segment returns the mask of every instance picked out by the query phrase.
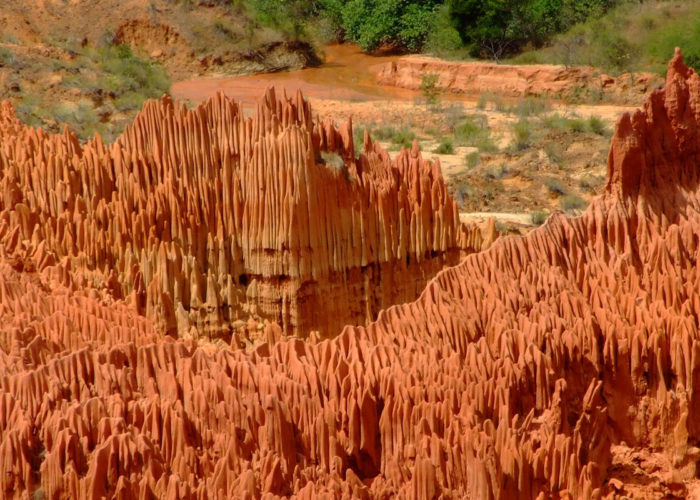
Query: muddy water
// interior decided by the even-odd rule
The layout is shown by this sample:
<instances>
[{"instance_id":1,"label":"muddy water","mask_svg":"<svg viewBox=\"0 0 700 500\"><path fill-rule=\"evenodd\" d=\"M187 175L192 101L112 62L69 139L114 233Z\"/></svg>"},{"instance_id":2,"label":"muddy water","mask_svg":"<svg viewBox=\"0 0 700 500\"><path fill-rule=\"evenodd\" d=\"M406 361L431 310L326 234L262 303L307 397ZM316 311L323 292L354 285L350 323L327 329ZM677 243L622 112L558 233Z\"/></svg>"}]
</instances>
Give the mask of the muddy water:
<instances>
[{"instance_id":1,"label":"muddy water","mask_svg":"<svg viewBox=\"0 0 700 500\"><path fill-rule=\"evenodd\" d=\"M172 85L171 92L174 97L199 102L213 96L216 92L221 91L249 105L254 103L263 93L268 86L274 85L293 93L300 88L305 96L318 99L327 99L353 101L380 100L412 100L420 96L420 92L407 89L377 85L371 68L396 60L400 56L373 56L362 53L358 45L350 44L324 46L322 53L325 57L325 63L318 67L287 72L269 73L232 77L205 77L176 82Z\"/></svg>"}]
</instances>

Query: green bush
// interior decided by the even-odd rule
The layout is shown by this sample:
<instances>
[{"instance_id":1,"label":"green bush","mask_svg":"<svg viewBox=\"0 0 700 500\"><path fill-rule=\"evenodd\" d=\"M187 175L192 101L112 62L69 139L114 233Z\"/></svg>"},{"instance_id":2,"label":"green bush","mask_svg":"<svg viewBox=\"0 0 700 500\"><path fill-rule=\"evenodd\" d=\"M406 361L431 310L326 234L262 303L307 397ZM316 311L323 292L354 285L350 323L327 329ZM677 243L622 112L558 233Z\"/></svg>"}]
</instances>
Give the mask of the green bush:
<instances>
[{"instance_id":1,"label":"green bush","mask_svg":"<svg viewBox=\"0 0 700 500\"><path fill-rule=\"evenodd\" d=\"M464 47L459 33L455 27L453 20L450 15L449 5L442 5L435 11L426 39L423 49L436 55L445 58L458 57L462 56Z\"/></svg>"},{"instance_id":2,"label":"green bush","mask_svg":"<svg viewBox=\"0 0 700 500\"><path fill-rule=\"evenodd\" d=\"M137 92L149 98L155 98L159 97L170 89L170 81L162 65L144 60L135 56L127 45L106 45L97 49L94 56L98 68L103 74L97 83L107 91L119 95L131 92Z\"/></svg>"},{"instance_id":3,"label":"green bush","mask_svg":"<svg viewBox=\"0 0 700 500\"><path fill-rule=\"evenodd\" d=\"M547 142L544 146L544 150L551 162L561 166L564 159L565 151L562 145L561 145L556 142L552 141L553 142Z\"/></svg>"},{"instance_id":4,"label":"green bush","mask_svg":"<svg viewBox=\"0 0 700 500\"><path fill-rule=\"evenodd\" d=\"M114 104L116 108L120 111L137 110L141 108L143 104L147 99L147 97L137 92L130 91L118 96L114 100Z\"/></svg>"},{"instance_id":5,"label":"green bush","mask_svg":"<svg viewBox=\"0 0 700 500\"><path fill-rule=\"evenodd\" d=\"M530 147L534 140L534 132L532 123L524 119L522 119L511 126L514 138L513 145L514 149L518 151L524 150Z\"/></svg>"},{"instance_id":6,"label":"green bush","mask_svg":"<svg viewBox=\"0 0 700 500\"><path fill-rule=\"evenodd\" d=\"M545 185L550 192L557 195L562 195L566 193L566 189L562 182L556 179L549 179L545 181Z\"/></svg>"},{"instance_id":7,"label":"green bush","mask_svg":"<svg viewBox=\"0 0 700 500\"><path fill-rule=\"evenodd\" d=\"M539 226L543 224L546 220L549 214L545 211L539 210L534 211L530 212L530 221L532 225Z\"/></svg>"},{"instance_id":8,"label":"green bush","mask_svg":"<svg viewBox=\"0 0 700 500\"><path fill-rule=\"evenodd\" d=\"M437 106L439 102L439 98L440 90L436 85L438 81L439 75L435 74L424 74L421 80L420 89L424 98L429 106Z\"/></svg>"},{"instance_id":9,"label":"green bush","mask_svg":"<svg viewBox=\"0 0 700 500\"><path fill-rule=\"evenodd\" d=\"M366 51L373 51L384 43L396 43L412 51L420 50L425 42L433 22L434 10L437 2L433 0L422 1L412 0L397 1L393 0L348 0L342 9L342 20L347 38L357 43Z\"/></svg>"},{"instance_id":10,"label":"green bush","mask_svg":"<svg viewBox=\"0 0 700 500\"><path fill-rule=\"evenodd\" d=\"M477 102L477 108L482 110L487 107L489 103L492 103L495 110L501 112L508 111L508 106L504 102L502 96L489 92L481 93Z\"/></svg>"},{"instance_id":11,"label":"green bush","mask_svg":"<svg viewBox=\"0 0 700 500\"><path fill-rule=\"evenodd\" d=\"M484 176L489 179L501 179L507 171L506 167L502 163L497 165L493 165L488 168Z\"/></svg>"},{"instance_id":12,"label":"green bush","mask_svg":"<svg viewBox=\"0 0 700 500\"><path fill-rule=\"evenodd\" d=\"M551 103L546 99L539 97L534 97L530 96L524 99L521 97L515 105L509 108L509 112L517 115L523 118L541 114L551 109Z\"/></svg>"},{"instance_id":13,"label":"green bush","mask_svg":"<svg viewBox=\"0 0 700 500\"><path fill-rule=\"evenodd\" d=\"M547 115L541 120L542 126L548 129L558 131L563 131L567 129L567 124L569 119L565 117L558 113L553 113Z\"/></svg>"},{"instance_id":14,"label":"green bush","mask_svg":"<svg viewBox=\"0 0 700 500\"><path fill-rule=\"evenodd\" d=\"M76 105L66 104L59 104L53 107L49 113L60 123L64 123L70 126L76 133L80 139L86 140L92 137L97 130L99 120L95 109L90 102L81 102Z\"/></svg>"},{"instance_id":15,"label":"green bush","mask_svg":"<svg viewBox=\"0 0 700 500\"><path fill-rule=\"evenodd\" d=\"M597 176L590 174L586 174L579 179L579 185L581 189L593 192L601 186L605 182L605 178L602 176Z\"/></svg>"},{"instance_id":16,"label":"green bush","mask_svg":"<svg viewBox=\"0 0 700 500\"><path fill-rule=\"evenodd\" d=\"M468 154L467 153L466 160L466 164L469 169L476 167L481 161L481 157L479 152L475 151Z\"/></svg>"},{"instance_id":17,"label":"green bush","mask_svg":"<svg viewBox=\"0 0 700 500\"><path fill-rule=\"evenodd\" d=\"M495 152L498 148L491 138L491 134L486 116L482 115L474 115L465 117L464 121L457 126L454 133L455 141L463 145L475 147L484 152Z\"/></svg>"},{"instance_id":18,"label":"green bush","mask_svg":"<svg viewBox=\"0 0 700 500\"><path fill-rule=\"evenodd\" d=\"M566 123L566 127L570 132L579 133L584 133L587 129L587 125L585 121L581 118L574 118L572 119L568 119Z\"/></svg>"},{"instance_id":19,"label":"green bush","mask_svg":"<svg viewBox=\"0 0 700 500\"><path fill-rule=\"evenodd\" d=\"M0 47L0 67L11 67L15 62L15 57L14 52L10 49L6 47Z\"/></svg>"},{"instance_id":20,"label":"green bush","mask_svg":"<svg viewBox=\"0 0 700 500\"><path fill-rule=\"evenodd\" d=\"M284 37L289 40L302 40L307 38L307 22L316 12L313 3L307 0L248 0L246 3L248 4L256 21L260 24L276 30Z\"/></svg>"},{"instance_id":21,"label":"green bush","mask_svg":"<svg viewBox=\"0 0 700 500\"><path fill-rule=\"evenodd\" d=\"M574 195L566 195L560 199L560 206L563 211L567 212L578 211L586 208L587 204L586 200L578 196Z\"/></svg>"},{"instance_id":22,"label":"green bush","mask_svg":"<svg viewBox=\"0 0 700 500\"><path fill-rule=\"evenodd\" d=\"M381 141L386 141L391 140L393 136L397 134L397 130L393 127L387 126L380 127L371 129L371 136L375 139Z\"/></svg>"},{"instance_id":23,"label":"green bush","mask_svg":"<svg viewBox=\"0 0 700 500\"><path fill-rule=\"evenodd\" d=\"M520 55L513 60L518 63L546 63L570 65L589 65L601 68L605 72L614 75L627 71L642 71L655 70L664 75L668 59L673 55L674 47L680 46L688 64L696 69L700 69L700 11L697 2L669 2L661 0L647 2L611 1L591 15L576 15L573 19L576 24L564 33L553 38L546 48ZM586 4L590 2L578 2L571 5ZM590 94L589 99L596 97Z\"/></svg>"},{"instance_id":24,"label":"green bush","mask_svg":"<svg viewBox=\"0 0 700 500\"><path fill-rule=\"evenodd\" d=\"M606 135L607 131L607 127L603 121L600 117L595 115L591 115L588 119L587 127L589 131L595 134L600 135Z\"/></svg>"},{"instance_id":25,"label":"green bush","mask_svg":"<svg viewBox=\"0 0 700 500\"><path fill-rule=\"evenodd\" d=\"M467 143L467 145L484 135L489 133L489 131L486 117L483 115L472 115L465 118L455 129L455 139L459 142Z\"/></svg>"},{"instance_id":26,"label":"green bush","mask_svg":"<svg viewBox=\"0 0 700 500\"><path fill-rule=\"evenodd\" d=\"M675 47L680 47L683 53L685 63L700 72L700 8L691 16L664 23L655 30L653 29L643 45L645 53L650 55L661 64L664 70L662 63L667 60L673 55Z\"/></svg>"},{"instance_id":27,"label":"green bush","mask_svg":"<svg viewBox=\"0 0 700 500\"><path fill-rule=\"evenodd\" d=\"M416 138L415 133L408 129L402 129L397 131L392 135L391 140L392 144L408 148L411 148L414 140Z\"/></svg>"},{"instance_id":28,"label":"green bush","mask_svg":"<svg viewBox=\"0 0 700 500\"><path fill-rule=\"evenodd\" d=\"M447 138L441 140L434 152L434 153L439 154L454 154L454 147L451 139Z\"/></svg>"}]
</instances>

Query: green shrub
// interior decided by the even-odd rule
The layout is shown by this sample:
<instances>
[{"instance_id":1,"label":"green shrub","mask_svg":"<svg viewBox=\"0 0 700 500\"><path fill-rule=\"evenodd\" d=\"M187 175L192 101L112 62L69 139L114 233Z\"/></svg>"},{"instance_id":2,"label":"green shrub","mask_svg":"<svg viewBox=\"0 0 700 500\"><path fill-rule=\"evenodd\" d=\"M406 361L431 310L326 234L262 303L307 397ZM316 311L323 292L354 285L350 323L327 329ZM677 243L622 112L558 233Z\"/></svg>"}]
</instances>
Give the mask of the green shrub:
<instances>
[{"instance_id":1,"label":"green shrub","mask_svg":"<svg viewBox=\"0 0 700 500\"><path fill-rule=\"evenodd\" d=\"M550 161L560 166L564 159L565 150L561 145L556 142L552 141L545 144L544 149Z\"/></svg>"},{"instance_id":2,"label":"green shrub","mask_svg":"<svg viewBox=\"0 0 700 500\"><path fill-rule=\"evenodd\" d=\"M119 96L114 99L114 104L116 108L120 111L137 110L141 108L143 104L147 99L147 97L137 92L130 91Z\"/></svg>"},{"instance_id":3,"label":"green shrub","mask_svg":"<svg viewBox=\"0 0 700 500\"><path fill-rule=\"evenodd\" d=\"M147 98L157 98L170 89L170 81L163 67L158 63L153 63L136 57L127 45L105 45L91 53L102 75L98 81L98 85L106 91L116 96L132 92L136 92L143 95Z\"/></svg>"},{"instance_id":4,"label":"green shrub","mask_svg":"<svg viewBox=\"0 0 700 500\"><path fill-rule=\"evenodd\" d=\"M481 161L481 157L479 153L475 151L468 154L467 153L466 160L466 164L469 169L476 167Z\"/></svg>"},{"instance_id":5,"label":"green shrub","mask_svg":"<svg viewBox=\"0 0 700 500\"><path fill-rule=\"evenodd\" d=\"M498 152L498 147L496 143L491 138L490 134L485 134L476 138L476 140L472 141L472 146L477 148L480 152L489 153L493 153Z\"/></svg>"},{"instance_id":6,"label":"green shrub","mask_svg":"<svg viewBox=\"0 0 700 500\"><path fill-rule=\"evenodd\" d=\"M644 52L648 54L661 63L669 59L673 54L675 47L680 47L683 53L685 63L696 70L700 70L700 10L696 10L693 15L661 24L656 30L651 31L644 44Z\"/></svg>"},{"instance_id":7,"label":"green shrub","mask_svg":"<svg viewBox=\"0 0 700 500\"><path fill-rule=\"evenodd\" d=\"M582 133L586 131L587 127L586 121L580 118L567 119L566 125L567 129L571 132L578 133Z\"/></svg>"},{"instance_id":8,"label":"green shrub","mask_svg":"<svg viewBox=\"0 0 700 500\"><path fill-rule=\"evenodd\" d=\"M468 116L455 128L455 139L459 142L467 143L468 144L482 136L489 133L489 131L486 117L483 115L474 115Z\"/></svg>"},{"instance_id":9,"label":"green shrub","mask_svg":"<svg viewBox=\"0 0 700 500\"><path fill-rule=\"evenodd\" d=\"M403 147L407 148L411 148L414 140L416 138L415 133L408 129L402 129L397 131L392 135L391 140L392 144Z\"/></svg>"},{"instance_id":10,"label":"green shrub","mask_svg":"<svg viewBox=\"0 0 700 500\"><path fill-rule=\"evenodd\" d=\"M494 93L488 92L481 93L477 102L477 108L481 109L485 109L489 103L492 103L495 110L500 112L504 112L510 109L503 100L502 96Z\"/></svg>"},{"instance_id":11,"label":"green shrub","mask_svg":"<svg viewBox=\"0 0 700 500\"><path fill-rule=\"evenodd\" d=\"M320 156L322 161L327 167L332 168L337 170L341 170L346 167L345 163L343 159L339 154L335 152L321 151Z\"/></svg>"},{"instance_id":12,"label":"green shrub","mask_svg":"<svg viewBox=\"0 0 700 500\"><path fill-rule=\"evenodd\" d=\"M507 171L506 167L502 164L496 164L498 165L493 165L489 167L485 173L485 177L489 179L501 179Z\"/></svg>"},{"instance_id":13,"label":"green shrub","mask_svg":"<svg viewBox=\"0 0 700 500\"><path fill-rule=\"evenodd\" d=\"M545 181L545 185L550 192L557 195L562 195L566 193L566 189L562 182L556 179L549 179Z\"/></svg>"},{"instance_id":14,"label":"green shrub","mask_svg":"<svg viewBox=\"0 0 700 500\"><path fill-rule=\"evenodd\" d=\"M581 189L593 192L605 182L605 178L602 176L597 176L590 174L586 174L579 179L579 185Z\"/></svg>"},{"instance_id":15,"label":"green shrub","mask_svg":"<svg viewBox=\"0 0 700 500\"><path fill-rule=\"evenodd\" d=\"M393 136L397 134L397 130L393 127L387 126L381 126L383 127L373 128L371 132L371 136L376 140L382 141L386 141L391 140Z\"/></svg>"},{"instance_id":16,"label":"green shrub","mask_svg":"<svg viewBox=\"0 0 700 500\"><path fill-rule=\"evenodd\" d=\"M424 50L432 53L443 58L458 57L464 52L464 47L458 31L457 31L450 16L450 10L448 5L443 5L434 13L432 23L426 38Z\"/></svg>"},{"instance_id":17,"label":"green shrub","mask_svg":"<svg viewBox=\"0 0 700 500\"><path fill-rule=\"evenodd\" d=\"M569 119L565 117L558 113L554 113L546 116L541 120L542 126L548 129L558 131L563 131L567 129L567 124Z\"/></svg>"},{"instance_id":18,"label":"green shrub","mask_svg":"<svg viewBox=\"0 0 700 500\"><path fill-rule=\"evenodd\" d=\"M491 132L488 126L488 122L485 115L473 115L467 117L455 128L454 137L456 142L463 145L470 146L478 148L482 152L494 152L498 149L491 137Z\"/></svg>"},{"instance_id":19,"label":"green shrub","mask_svg":"<svg viewBox=\"0 0 700 500\"><path fill-rule=\"evenodd\" d=\"M530 147L534 139L534 133L532 124L527 120L522 119L511 126L514 138L513 147L518 151L524 150Z\"/></svg>"},{"instance_id":20,"label":"green shrub","mask_svg":"<svg viewBox=\"0 0 700 500\"><path fill-rule=\"evenodd\" d=\"M439 154L454 154L454 147L451 139L447 138L442 139L437 147L434 151L434 153Z\"/></svg>"},{"instance_id":21,"label":"green shrub","mask_svg":"<svg viewBox=\"0 0 700 500\"><path fill-rule=\"evenodd\" d=\"M443 122L450 132L450 133L454 133L457 127L466 117L463 106L461 104L453 103L445 107L443 111Z\"/></svg>"},{"instance_id":22,"label":"green shrub","mask_svg":"<svg viewBox=\"0 0 700 500\"><path fill-rule=\"evenodd\" d=\"M532 225L539 226L543 224L546 220L549 214L545 211L539 210L534 211L530 212L530 221Z\"/></svg>"},{"instance_id":23,"label":"green shrub","mask_svg":"<svg viewBox=\"0 0 700 500\"><path fill-rule=\"evenodd\" d=\"M366 129L362 127L355 125L353 128L353 138L355 158L359 157L359 156L363 149L364 143L364 133Z\"/></svg>"},{"instance_id":24,"label":"green shrub","mask_svg":"<svg viewBox=\"0 0 700 500\"><path fill-rule=\"evenodd\" d=\"M407 0L399 2L391 0L348 0L342 8L342 21L347 38L357 43L366 51L373 51L383 43L392 42L414 52L421 49L426 40L434 21L434 14L435 0Z\"/></svg>"},{"instance_id":25,"label":"green shrub","mask_svg":"<svg viewBox=\"0 0 700 500\"><path fill-rule=\"evenodd\" d=\"M586 200L578 196L574 195L566 195L560 199L560 206L563 211L567 212L578 211L586 208L587 204Z\"/></svg>"},{"instance_id":26,"label":"green shrub","mask_svg":"<svg viewBox=\"0 0 700 500\"><path fill-rule=\"evenodd\" d=\"M86 140L92 137L97 130L99 120L95 109L90 102L81 102L76 105L68 104L59 104L55 106L50 110L50 114L54 117L56 121L62 124L64 123L70 126L76 133L80 139Z\"/></svg>"},{"instance_id":27,"label":"green shrub","mask_svg":"<svg viewBox=\"0 0 700 500\"><path fill-rule=\"evenodd\" d=\"M436 85L438 81L439 75L435 74L424 74L421 80L420 89L424 98L429 106L437 106L439 103L439 99L440 89Z\"/></svg>"},{"instance_id":28,"label":"green shrub","mask_svg":"<svg viewBox=\"0 0 700 500\"><path fill-rule=\"evenodd\" d=\"M524 99L521 97L515 105L509 108L509 112L517 115L523 118L541 114L551 109L551 103L547 100L543 98L530 96Z\"/></svg>"},{"instance_id":29,"label":"green shrub","mask_svg":"<svg viewBox=\"0 0 700 500\"><path fill-rule=\"evenodd\" d=\"M13 66L16 60L15 57L14 52L10 49L6 47L0 47L0 67L9 67Z\"/></svg>"},{"instance_id":30,"label":"green shrub","mask_svg":"<svg viewBox=\"0 0 700 500\"><path fill-rule=\"evenodd\" d=\"M595 134L603 136L607 133L607 128L603 121L600 117L595 115L591 115L588 119L587 127L589 131Z\"/></svg>"}]
</instances>

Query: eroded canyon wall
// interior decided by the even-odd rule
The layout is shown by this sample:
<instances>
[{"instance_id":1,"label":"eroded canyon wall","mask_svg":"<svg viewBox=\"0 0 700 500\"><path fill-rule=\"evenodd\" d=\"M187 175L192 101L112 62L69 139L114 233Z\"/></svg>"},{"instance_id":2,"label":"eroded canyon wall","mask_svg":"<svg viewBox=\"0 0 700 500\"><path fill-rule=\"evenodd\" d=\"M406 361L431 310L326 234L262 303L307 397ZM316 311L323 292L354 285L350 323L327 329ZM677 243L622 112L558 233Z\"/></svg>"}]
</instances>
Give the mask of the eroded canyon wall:
<instances>
[{"instance_id":1,"label":"eroded canyon wall","mask_svg":"<svg viewBox=\"0 0 700 500\"><path fill-rule=\"evenodd\" d=\"M436 87L444 91L475 96L482 94L493 94L509 97L544 96L580 99L589 95L589 99L600 98L604 95L617 101L641 103L645 94L661 82L659 76L651 73L624 74L616 77L603 74L591 67L554 65L515 65L481 62L469 62L447 61L425 56L405 56L396 61L372 67L378 84L420 90L424 75L434 75L438 77Z\"/></svg>"},{"instance_id":2,"label":"eroded canyon wall","mask_svg":"<svg viewBox=\"0 0 700 500\"><path fill-rule=\"evenodd\" d=\"M368 327L345 327L337 337L324 341L286 339L245 351L165 337L154 343L154 325L103 289L86 289L72 280L69 259L55 263L42 242L33 246L5 221L0 226L3 253L0 268L0 438L1 487L7 496L23 497L40 491L49 498L274 498L281 495L296 498L598 498L609 492L611 442L660 451L668 457L683 498L683 480L696 476L700 435L700 336L697 325L700 314L700 204L698 156L700 145L700 78L687 68L678 53L670 64L665 88L654 92L642 110L621 120L611 143L608 189L578 218L556 215L525 237L506 237L437 275L415 302L387 308ZM277 337L276 326L267 326L270 339ZM20 195L5 187L4 197Z\"/></svg>"},{"instance_id":3,"label":"eroded canyon wall","mask_svg":"<svg viewBox=\"0 0 700 500\"><path fill-rule=\"evenodd\" d=\"M51 262L70 261L68 266L78 286L109 287L115 298L127 298L154 323L158 332L227 338L231 323L254 315L280 323L286 335L306 335L314 329L327 336L348 324L364 324L389 305L415 299L431 277L444 266L456 264L462 254L482 249L481 232L460 224L456 205L446 190L438 163L423 161L417 147L400 152L393 160L367 137L359 160L355 157L351 122L337 128L331 122L312 119L311 109L300 94L291 99L269 90L249 119L236 102L221 95L190 111L167 98L147 103L134 122L114 144L104 145L98 136L83 147L70 131L54 136L19 123L8 103L3 106L0 119L0 222L11 234L5 237L31 248L41 245Z\"/></svg>"}]
</instances>

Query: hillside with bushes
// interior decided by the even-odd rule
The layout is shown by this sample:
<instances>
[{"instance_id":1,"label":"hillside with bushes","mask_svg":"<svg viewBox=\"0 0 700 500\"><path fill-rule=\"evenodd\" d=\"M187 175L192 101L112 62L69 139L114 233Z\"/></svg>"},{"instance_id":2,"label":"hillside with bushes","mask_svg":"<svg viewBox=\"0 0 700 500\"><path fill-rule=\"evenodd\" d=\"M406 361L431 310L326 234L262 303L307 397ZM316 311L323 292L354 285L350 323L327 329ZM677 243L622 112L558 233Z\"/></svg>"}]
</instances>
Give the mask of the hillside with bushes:
<instances>
[{"instance_id":1,"label":"hillside with bushes","mask_svg":"<svg viewBox=\"0 0 700 500\"><path fill-rule=\"evenodd\" d=\"M0 99L10 99L25 122L56 132L67 122L84 141L98 131L106 140L112 140L134 116L146 99L159 97L170 90L170 81L201 75L232 75L297 69L319 62L311 44L293 38L275 28L264 26L250 15L244 5L229 1L198 2L186 0L82 0L71 2L4 2L0 14Z\"/></svg>"},{"instance_id":2,"label":"hillside with bushes","mask_svg":"<svg viewBox=\"0 0 700 500\"><path fill-rule=\"evenodd\" d=\"M524 64L535 62L572 65L592 65L610 72L635 71L648 68L661 73L675 46L681 46L691 67L700 65L700 3L696 0L679 1L597 0L515 0L506 2L493 0L238 0L237 4L261 24L280 31L293 38L312 38L321 42L350 41L357 43L368 53L384 47L407 52L425 52L448 58L477 58L498 60L515 57L515 62Z\"/></svg>"}]
</instances>

